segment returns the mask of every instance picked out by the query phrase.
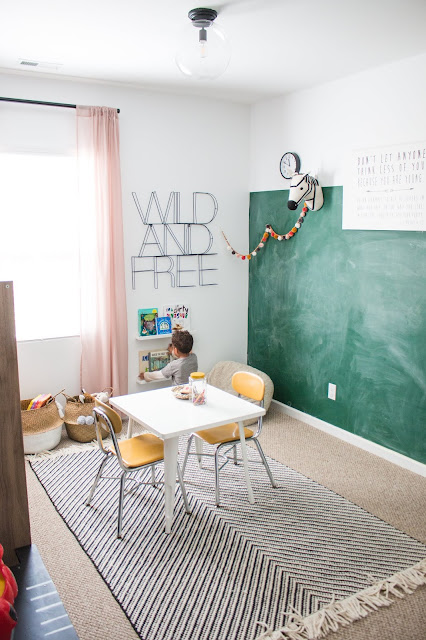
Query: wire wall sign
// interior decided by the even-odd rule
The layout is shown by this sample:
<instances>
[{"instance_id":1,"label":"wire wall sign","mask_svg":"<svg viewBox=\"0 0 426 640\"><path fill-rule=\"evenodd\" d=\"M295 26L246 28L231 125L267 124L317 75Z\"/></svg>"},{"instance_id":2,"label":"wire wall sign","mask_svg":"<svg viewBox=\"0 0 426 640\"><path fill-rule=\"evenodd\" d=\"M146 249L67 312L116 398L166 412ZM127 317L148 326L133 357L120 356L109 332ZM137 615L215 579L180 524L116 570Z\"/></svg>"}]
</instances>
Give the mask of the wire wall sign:
<instances>
[{"instance_id":1,"label":"wire wall sign","mask_svg":"<svg viewBox=\"0 0 426 640\"><path fill-rule=\"evenodd\" d=\"M213 286L218 284L211 281L212 276L209 272L217 271L210 260L217 254L210 252L213 244L213 235L208 225L213 221L217 214L218 204L214 195L206 192L192 192L192 210L190 214L181 212L181 193L174 191L170 192L166 206L161 206L157 193L152 191L145 212L136 193L132 192L133 199L144 228L144 234L138 255L131 256L132 288L136 289L136 274L152 273L154 288L158 289L160 277L168 280L171 287Z\"/></svg>"}]
</instances>

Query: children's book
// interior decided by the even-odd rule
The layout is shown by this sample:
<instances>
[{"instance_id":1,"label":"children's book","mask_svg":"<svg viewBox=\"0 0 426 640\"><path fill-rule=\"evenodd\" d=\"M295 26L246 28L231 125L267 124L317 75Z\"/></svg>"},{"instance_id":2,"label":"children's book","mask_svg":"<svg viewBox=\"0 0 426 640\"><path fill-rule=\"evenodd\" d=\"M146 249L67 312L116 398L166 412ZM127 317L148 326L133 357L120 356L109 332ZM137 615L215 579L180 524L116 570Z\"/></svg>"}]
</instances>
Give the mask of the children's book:
<instances>
[{"instance_id":1,"label":"children's book","mask_svg":"<svg viewBox=\"0 0 426 640\"><path fill-rule=\"evenodd\" d=\"M148 336L157 334L155 321L158 315L158 308L148 308L146 309L138 309L138 324L139 336Z\"/></svg>"},{"instance_id":2,"label":"children's book","mask_svg":"<svg viewBox=\"0 0 426 640\"><path fill-rule=\"evenodd\" d=\"M170 317L172 325L172 330L190 330L190 311L188 306L181 304L176 304L174 305L170 305L164 306L163 311L163 316Z\"/></svg>"},{"instance_id":3,"label":"children's book","mask_svg":"<svg viewBox=\"0 0 426 640\"><path fill-rule=\"evenodd\" d=\"M168 350L163 350L159 351L154 351L150 352L149 357L149 372L157 371L162 369L169 363L170 359L170 355Z\"/></svg>"},{"instance_id":4,"label":"children's book","mask_svg":"<svg viewBox=\"0 0 426 640\"><path fill-rule=\"evenodd\" d=\"M139 373L144 373L149 371L149 356L150 352L148 351L139 351L138 353L139 365Z\"/></svg>"},{"instance_id":5,"label":"children's book","mask_svg":"<svg viewBox=\"0 0 426 640\"><path fill-rule=\"evenodd\" d=\"M40 408L44 406L49 403L49 402L52 398L51 394L40 394L31 400L28 406L27 410L31 410Z\"/></svg>"},{"instance_id":6,"label":"children's book","mask_svg":"<svg viewBox=\"0 0 426 640\"><path fill-rule=\"evenodd\" d=\"M158 335L167 334L171 334L172 332L172 325L170 317L166 316L156 317L156 325L157 333Z\"/></svg>"}]
</instances>

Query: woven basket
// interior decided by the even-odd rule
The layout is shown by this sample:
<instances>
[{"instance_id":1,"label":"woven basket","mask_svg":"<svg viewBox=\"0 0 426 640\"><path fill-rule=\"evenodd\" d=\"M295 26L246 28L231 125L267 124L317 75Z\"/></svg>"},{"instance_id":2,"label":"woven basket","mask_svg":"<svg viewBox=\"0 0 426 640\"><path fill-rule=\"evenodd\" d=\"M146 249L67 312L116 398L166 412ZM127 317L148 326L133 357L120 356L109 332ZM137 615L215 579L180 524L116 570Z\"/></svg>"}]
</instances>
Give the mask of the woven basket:
<instances>
[{"instance_id":1,"label":"woven basket","mask_svg":"<svg viewBox=\"0 0 426 640\"><path fill-rule=\"evenodd\" d=\"M63 420L59 415L58 409L55 402L55 396L45 405L37 409L26 410L33 399L25 399L20 401L22 427L23 435L33 435L46 432L57 428L62 425Z\"/></svg>"},{"instance_id":2,"label":"woven basket","mask_svg":"<svg viewBox=\"0 0 426 640\"><path fill-rule=\"evenodd\" d=\"M64 421L67 433L69 438L79 442L85 443L96 439L96 430L95 425L78 424L76 419L80 416L91 416L95 405L94 397L93 402L89 401L82 403L79 400L79 396L69 396L65 394L66 400ZM110 434L105 429L101 428L102 437L106 437Z\"/></svg>"}]
</instances>

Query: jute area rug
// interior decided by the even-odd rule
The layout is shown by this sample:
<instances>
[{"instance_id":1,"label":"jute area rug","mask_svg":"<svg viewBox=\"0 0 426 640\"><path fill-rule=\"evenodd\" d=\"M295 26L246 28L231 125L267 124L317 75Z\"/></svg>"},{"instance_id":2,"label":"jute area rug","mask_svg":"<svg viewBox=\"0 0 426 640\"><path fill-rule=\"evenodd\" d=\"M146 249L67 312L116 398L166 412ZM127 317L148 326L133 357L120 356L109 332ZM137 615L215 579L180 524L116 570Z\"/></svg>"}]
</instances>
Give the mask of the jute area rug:
<instances>
[{"instance_id":1,"label":"jute area rug","mask_svg":"<svg viewBox=\"0 0 426 640\"><path fill-rule=\"evenodd\" d=\"M279 488L272 489L262 465L250 465L256 504L248 504L242 468L229 464L221 471L221 508L216 508L214 502L214 476L212 468L199 469L194 457L190 458L185 477L192 512L189 516L185 513L179 489L176 494L175 516L172 535L164 534L164 500L161 490L150 485L130 486L124 502L123 540L116 540L118 489L117 480L101 480L90 508L83 505L100 462L100 455L95 447L78 452L32 459L30 463L52 502L109 587L142 640L252 640L256 638L291 639L318 638L413 590L426 582L426 547L335 493L278 462L268 459ZM119 475L113 459L106 468L109 475ZM257 453L250 448L249 459L257 460ZM157 478L162 480L162 465L158 465Z\"/></svg>"}]
</instances>

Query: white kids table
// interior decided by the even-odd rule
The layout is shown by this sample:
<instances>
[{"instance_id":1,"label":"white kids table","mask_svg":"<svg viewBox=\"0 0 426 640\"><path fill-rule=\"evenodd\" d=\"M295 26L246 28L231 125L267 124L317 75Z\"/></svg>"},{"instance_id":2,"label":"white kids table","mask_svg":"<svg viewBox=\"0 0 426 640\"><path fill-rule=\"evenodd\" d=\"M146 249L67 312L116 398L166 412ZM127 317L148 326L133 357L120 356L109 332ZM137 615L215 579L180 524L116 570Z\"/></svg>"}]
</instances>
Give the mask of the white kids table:
<instances>
[{"instance_id":1,"label":"white kids table","mask_svg":"<svg viewBox=\"0 0 426 640\"><path fill-rule=\"evenodd\" d=\"M238 421L243 462L249 502L253 505L254 499L248 471L246 444L244 435L243 420L256 418L265 414L265 409L207 384L207 404L195 407L190 400L181 400L174 397L170 387L110 398L110 405L130 417L127 436L131 438L134 421L138 423L148 430L164 440L165 500L165 531L170 534L172 525L179 437L182 435Z\"/></svg>"}]
</instances>

